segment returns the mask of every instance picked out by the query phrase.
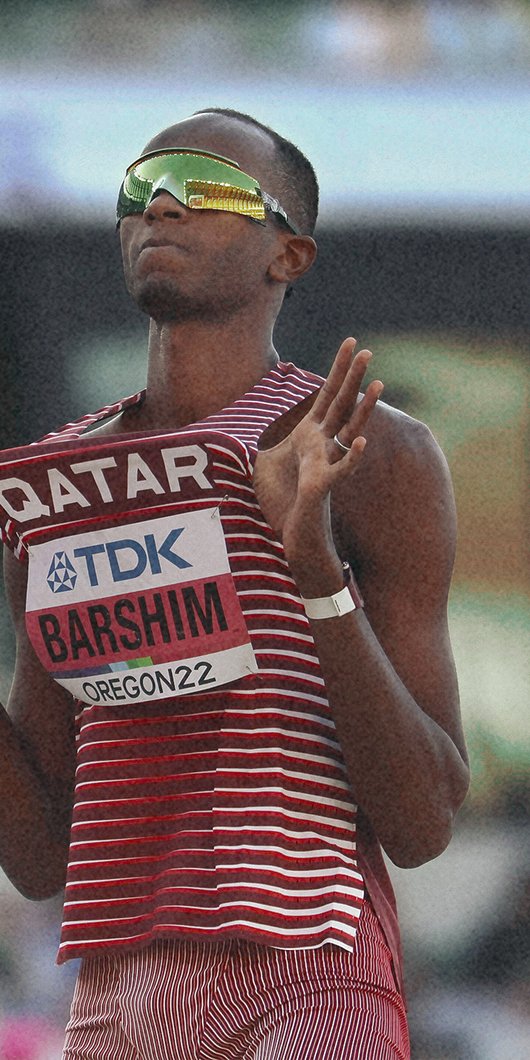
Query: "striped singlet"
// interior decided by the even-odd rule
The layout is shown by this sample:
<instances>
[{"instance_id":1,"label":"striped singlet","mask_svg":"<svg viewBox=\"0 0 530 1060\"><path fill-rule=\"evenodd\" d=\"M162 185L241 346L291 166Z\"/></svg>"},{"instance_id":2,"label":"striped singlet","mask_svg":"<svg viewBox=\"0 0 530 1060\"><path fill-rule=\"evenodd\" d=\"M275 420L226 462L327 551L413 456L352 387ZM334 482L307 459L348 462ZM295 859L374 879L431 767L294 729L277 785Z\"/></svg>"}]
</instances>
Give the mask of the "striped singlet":
<instances>
[{"instance_id":1,"label":"striped singlet","mask_svg":"<svg viewBox=\"0 0 530 1060\"><path fill-rule=\"evenodd\" d=\"M71 424L35 445L3 454L0 488L4 539L23 561L29 556L27 628L42 664L80 701L76 793L59 959L130 950L162 938L212 941L235 938L282 949L315 948L330 942L351 951L365 891L356 858L356 813L308 621L278 540L261 513L251 480L259 436L272 422L318 388L323 380L290 364L280 363L232 406L180 431L109 436L85 434L86 428L142 398L138 395Z\"/></svg>"}]
</instances>

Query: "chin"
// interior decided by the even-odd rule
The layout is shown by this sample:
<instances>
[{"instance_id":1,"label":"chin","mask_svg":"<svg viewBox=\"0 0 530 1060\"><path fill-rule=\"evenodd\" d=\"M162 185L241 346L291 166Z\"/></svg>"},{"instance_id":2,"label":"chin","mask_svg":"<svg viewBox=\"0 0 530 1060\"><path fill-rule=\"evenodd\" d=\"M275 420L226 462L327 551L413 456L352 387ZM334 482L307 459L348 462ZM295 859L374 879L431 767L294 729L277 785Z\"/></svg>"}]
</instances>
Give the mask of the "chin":
<instances>
[{"instance_id":1,"label":"chin","mask_svg":"<svg viewBox=\"0 0 530 1060\"><path fill-rule=\"evenodd\" d=\"M183 323L194 320L212 323L223 323L239 312L245 304L245 298L233 287L229 290L210 290L206 298L203 289L194 293L184 292L174 279L167 276L147 277L129 287L129 291L140 309L158 324L171 323Z\"/></svg>"},{"instance_id":2,"label":"chin","mask_svg":"<svg viewBox=\"0 0 530 1060\"><path fill-rule=\"evenodd\" d=\"M142 285L141 289L133 292L133 296L140 309L154 320L161 323L186 319L190 316L190 307L180 291L175 290L174 284L157 281L153 284L149 283Z\"/></svg>"}]
</instances>

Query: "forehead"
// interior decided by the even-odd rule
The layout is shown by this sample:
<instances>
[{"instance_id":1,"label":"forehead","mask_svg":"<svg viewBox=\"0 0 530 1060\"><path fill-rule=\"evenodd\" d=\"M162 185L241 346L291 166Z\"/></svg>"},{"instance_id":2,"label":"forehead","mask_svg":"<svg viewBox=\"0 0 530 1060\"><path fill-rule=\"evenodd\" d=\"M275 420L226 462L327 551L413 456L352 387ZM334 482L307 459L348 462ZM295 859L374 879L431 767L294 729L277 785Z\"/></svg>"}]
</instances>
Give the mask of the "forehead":
<instances>
[{"instance_id":1,"label":"forehead","mask_svg":"<svg viewBox=\"0 0 530 1060\"><path fill-rule=\"evenodd\" d=\"M274 172L274 144L270 137L260 129L232 118L214 114L201 114L186 119L160 132L144 147L144 152L167 148L184 147L201 148L229 158L237 162L241 169L253 176L261 183L270 185Z\"/></svg>"}]
</instances>

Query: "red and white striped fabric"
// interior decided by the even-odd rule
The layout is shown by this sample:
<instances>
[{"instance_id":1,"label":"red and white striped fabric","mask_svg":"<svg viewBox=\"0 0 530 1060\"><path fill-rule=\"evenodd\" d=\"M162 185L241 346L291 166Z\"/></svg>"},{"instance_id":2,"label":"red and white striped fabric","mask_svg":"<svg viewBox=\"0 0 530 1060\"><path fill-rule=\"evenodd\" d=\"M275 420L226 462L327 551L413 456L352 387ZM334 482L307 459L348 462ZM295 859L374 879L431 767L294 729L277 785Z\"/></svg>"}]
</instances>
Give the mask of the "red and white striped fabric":
<instances>
[{"instance_id":1,"label":"red and white striped fabric","mask_svg":"<svg viewBox=\"0 0 530 1060\"><path fill-rule=\"evenodd\" d=\"M29 481L23 524L13 498L4 517L4 537L23 554L45 548L59 549L75 535L132 527L174 512L204 510L204 498L191 490L179 508L159 470L162 446L198 447L207 461L207 500L220 514L231 574L257 666L256 671L202 693L162 698L132 682L141 671L129 668L126 679L138 698L127 703L117 694L84 706L80 719L77 784L59 960L110 951L134 950L163 937L205 941L239 939L285 949L320 947L328 943L351 950L365 891L356 859L356 812L330 710L310 628L280 545L262 515L251 483L258 438L269 424L320 386L322 379L282 362L231 407L177 433L82 437L86 428L123 407L121 402L47 437L44 444L17 451L4 467ZM119 627L95 626L92 643L77 611L68 610L75 662L133 642L141 626L130 601L119 599ZM50 660L57 659L57 679L78 680L61 656L67 635L35 605L32 629L44 623ZM121 458L135 450L132 501L118 478ZM53 599L64 604L79 590L74 570ZM155 637L144 597L143 636L155 641L168 615L158 615ZM103 544L91 549L83 543L86 566L94 581ZM107 689L118 688L121 666L140 666L144 658L110 665Z\"/></svg>"},{"instance_id":2,"label":"red and white striped fabric","mask_svg":"<svg viewBox=\"0 0 530 1060\"><path fill-rule=\"evenodd\" d=\"M402 999L395 987L389 952L369 902L363 908L360 928L352 952L328 946L311 950L278 950L236 940L214 944L160 940L146 949L85 960L78 978L62 1060L184 1060L404 1060L409 1058L408 1032Z\"/></svg>"}]
</instances>

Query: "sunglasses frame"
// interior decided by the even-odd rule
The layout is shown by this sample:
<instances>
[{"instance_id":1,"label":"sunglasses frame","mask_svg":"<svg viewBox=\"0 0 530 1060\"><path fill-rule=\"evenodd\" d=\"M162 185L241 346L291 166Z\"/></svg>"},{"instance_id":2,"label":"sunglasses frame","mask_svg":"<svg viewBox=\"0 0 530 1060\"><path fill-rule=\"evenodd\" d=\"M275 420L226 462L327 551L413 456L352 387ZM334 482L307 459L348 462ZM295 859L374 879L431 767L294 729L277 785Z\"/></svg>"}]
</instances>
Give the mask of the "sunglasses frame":
<instances>
[{"instance_id":1,"label":"sunglasses frame","mask_svg":"<svg viewBox=\"0 0 530 1060\"><path fill-rule=\"evenodd\" d=\"M153 158L175 155L192 155L218 162L235 170L235 176L239 174L252 183L252 187L242 187L235 183L231 185L224 185L241 191L245 195L256 195L257 200L263 203L263 217L253 216L243 210L229 209L225 212L238 213L262 225L266 223L266 213L269 212L279 217L295 235L300 233L277 200L262 190L258 181L249 174L242 170L238 163L231 159L202 149L183 147L149 151L142 155L127 167L126 174L119 191L117 207L117 228L124 217L143 212L152 200L153 194L143 207L138 199L139 209L122 209L122 196L128 175L140 164ZM223 210L223 206L207 207L182 203L192 209L216 209ZM222 186L224 182L219 180L218 185ZM130 195L128 200L133 201Z\"/></svg>"}]
</instances>

